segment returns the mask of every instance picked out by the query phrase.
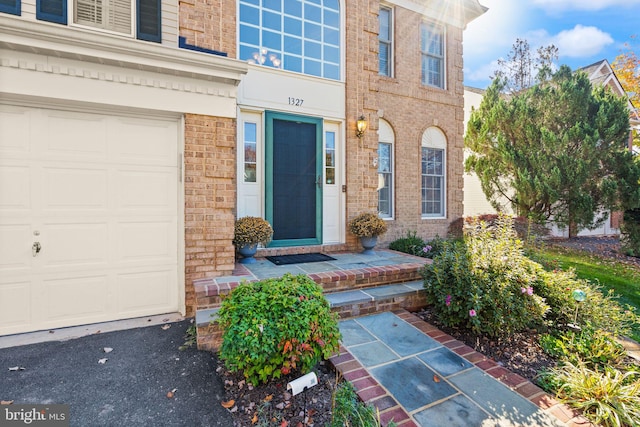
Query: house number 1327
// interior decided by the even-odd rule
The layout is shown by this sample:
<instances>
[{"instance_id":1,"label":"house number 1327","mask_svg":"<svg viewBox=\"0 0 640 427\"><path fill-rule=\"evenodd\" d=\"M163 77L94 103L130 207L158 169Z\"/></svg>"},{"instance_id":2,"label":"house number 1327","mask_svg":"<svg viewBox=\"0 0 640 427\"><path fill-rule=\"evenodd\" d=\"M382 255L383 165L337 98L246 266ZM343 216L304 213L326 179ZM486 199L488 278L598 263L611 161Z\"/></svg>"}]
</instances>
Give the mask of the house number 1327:
<instances>
[{"instance_id":1,"label":"house number 1327","mask_svg":"<svg viewBox=\"0 0 640 427\"><path fill-rule=\"evenodd\" d=\"M304 101L303 99L298 98L288 97L288 104L294 106L302 106Z\"/></svg>"}]
</instances>

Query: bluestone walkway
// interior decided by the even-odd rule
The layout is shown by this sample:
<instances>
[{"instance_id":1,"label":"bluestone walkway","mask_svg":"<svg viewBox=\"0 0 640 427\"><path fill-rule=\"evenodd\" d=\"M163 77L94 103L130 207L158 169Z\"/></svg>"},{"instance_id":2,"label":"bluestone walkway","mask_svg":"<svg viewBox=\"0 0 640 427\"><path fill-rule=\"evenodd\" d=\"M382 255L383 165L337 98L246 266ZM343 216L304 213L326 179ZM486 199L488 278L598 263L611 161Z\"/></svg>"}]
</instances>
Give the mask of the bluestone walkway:
<instances>
[{"instance_id":1,"label":"bluestone walkway","mask_svg":"<svg viewBox=\"0 0 640 427\"><path fill-rule=\"evenodd\" d=\"M560 404L539 388L520 376L510 372L410 313L401 310L393 313L388 312L340 321L340 330L343 336L341 352L331 360L345 378L351 381L362 399L378 407L384 424L393 419L400 427L421 426L473 427L478 426L582 426L590 424L565 406Z\"/></svg>"}]
</instances>

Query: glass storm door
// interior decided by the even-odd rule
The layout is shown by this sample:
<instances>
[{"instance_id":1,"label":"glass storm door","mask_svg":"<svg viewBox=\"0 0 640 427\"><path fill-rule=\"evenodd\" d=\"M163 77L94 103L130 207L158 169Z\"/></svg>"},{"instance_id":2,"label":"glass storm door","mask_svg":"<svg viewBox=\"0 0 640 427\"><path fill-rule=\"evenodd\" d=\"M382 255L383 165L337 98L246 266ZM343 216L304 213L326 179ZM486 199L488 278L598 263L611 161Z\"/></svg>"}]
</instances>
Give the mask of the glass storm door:
<instances>
[{"instance_id":1,"label":"glass storm door","mask_svg":"<svg viewBox=\"0 0 640 427\"><path fill-rule=\"evenodd\" d=\"M272 224L274 231L273 240L270 246L288 246L322 244L322 185L323 181L322 168L322 120L317 118L266 112L266 154L265 159L266 189L266 218Z\"/></svg>"}]
</instances>

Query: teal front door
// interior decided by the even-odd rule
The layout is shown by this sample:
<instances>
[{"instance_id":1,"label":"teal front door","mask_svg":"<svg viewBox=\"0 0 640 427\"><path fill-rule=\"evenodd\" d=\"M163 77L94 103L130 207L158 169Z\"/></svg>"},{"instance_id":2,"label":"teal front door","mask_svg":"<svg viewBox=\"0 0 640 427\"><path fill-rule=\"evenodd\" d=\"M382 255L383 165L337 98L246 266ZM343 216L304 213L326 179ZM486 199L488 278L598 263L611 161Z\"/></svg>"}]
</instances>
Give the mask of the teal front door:
<instances>
[{"instance_id":1,"label":"teal front door","mask_svg":"<svg viewBox=\"0 0 640 427\"><path fill-rule=\"evenodd\" d=\"M271 112L266 112L266 141L265 172L266 184L265 188L266 218L272 225L274 230L273 240L270 246L289 246L322 244L322 173L323 169L322 158L322 119Z\"/></svg>"}]
</instances>

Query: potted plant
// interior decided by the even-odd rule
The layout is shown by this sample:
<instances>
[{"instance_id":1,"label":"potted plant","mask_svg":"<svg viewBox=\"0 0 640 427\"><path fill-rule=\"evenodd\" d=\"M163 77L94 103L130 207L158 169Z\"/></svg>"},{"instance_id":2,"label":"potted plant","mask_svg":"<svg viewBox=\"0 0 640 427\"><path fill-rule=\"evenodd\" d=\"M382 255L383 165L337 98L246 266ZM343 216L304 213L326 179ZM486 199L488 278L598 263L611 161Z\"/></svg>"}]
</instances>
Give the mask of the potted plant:
<instances>
[{"instance_id":1,"label":"potted plant","mask_svg":"<svg viewBox=\"0 0 640 427\"><path fill-rule=\"evenodd\" d=\"M239 263L247 264L256 262L254 256L257 250L258 242L266 246L270 242L273 235L273 230L269 222L259 217L247 216L236 220L234 230L234 234L233 243L236 247L238 251L243 257Z\"/></svg>"},{"instance_id":2,"label":"potted plant","mask_svg":"<svg viewBox=\"0 0 640 427\"><path fill-rule=\"evenodd\" d=\"M364 249L363 254L371 255L376 254L372 251L377 242L377 236L384 234L387 230L387 223L375 213L363 213L353 218L349 223L349 231L360 238L360 241Z\"/></svg>"}]
</instances>

